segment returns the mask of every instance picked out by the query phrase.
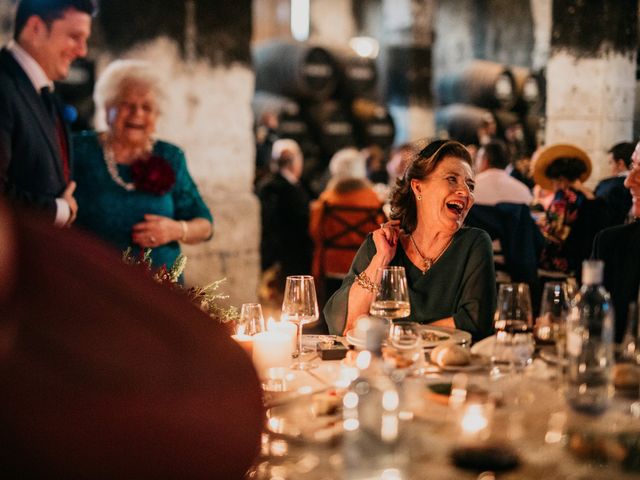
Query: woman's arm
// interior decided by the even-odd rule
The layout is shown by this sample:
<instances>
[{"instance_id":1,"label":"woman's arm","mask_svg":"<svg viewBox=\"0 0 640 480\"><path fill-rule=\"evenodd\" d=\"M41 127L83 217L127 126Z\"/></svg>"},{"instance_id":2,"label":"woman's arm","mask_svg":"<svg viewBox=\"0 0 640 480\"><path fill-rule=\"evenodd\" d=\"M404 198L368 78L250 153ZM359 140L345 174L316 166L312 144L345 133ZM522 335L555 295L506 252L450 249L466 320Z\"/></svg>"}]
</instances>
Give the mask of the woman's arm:
<instances>
[{"instance_id":1,"label":"woman's arm","mask_svg":"<svg viewBox=\"0 0 640 480\"><path fill-rule=\"evenodd\" d=\"M179 241L183 243L194 244L204 241L211 237L212 233L212 224L207 218L195 218L191 220L176 220L163 216L151 214L145 214L144 221L133 226L133 231L132 238L133 242L144 248L151 248L166 244L173 241Z\"/></svg>"}]
</instances>

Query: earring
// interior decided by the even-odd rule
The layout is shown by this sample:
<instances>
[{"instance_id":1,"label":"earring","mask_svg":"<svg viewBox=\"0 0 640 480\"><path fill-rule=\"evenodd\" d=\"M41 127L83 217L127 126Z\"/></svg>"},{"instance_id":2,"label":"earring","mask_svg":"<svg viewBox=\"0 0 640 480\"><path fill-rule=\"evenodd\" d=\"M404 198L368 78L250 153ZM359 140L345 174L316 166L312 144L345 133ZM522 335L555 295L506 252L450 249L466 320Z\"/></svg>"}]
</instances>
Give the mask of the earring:
<instances>
[{"instance_id":1,"label":"earring","mask_svg":"<svg viewBox=\"0 0 640 480\"><path fill-rule=\"evenodd\" d=\"M418 201L421 201L422 200L422 196L420 195L418 195L417 198Z\"/></svg>"}]
</instances>

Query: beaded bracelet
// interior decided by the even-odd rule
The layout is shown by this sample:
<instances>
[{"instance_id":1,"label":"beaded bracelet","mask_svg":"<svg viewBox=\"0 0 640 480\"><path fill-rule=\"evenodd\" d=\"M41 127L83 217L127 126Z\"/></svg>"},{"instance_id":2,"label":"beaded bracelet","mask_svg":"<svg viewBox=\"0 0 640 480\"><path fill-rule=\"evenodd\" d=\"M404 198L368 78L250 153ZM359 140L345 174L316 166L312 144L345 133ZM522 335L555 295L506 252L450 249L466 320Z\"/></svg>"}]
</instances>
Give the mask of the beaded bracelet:
<instances>
[{"instance_id":1,"label":"beaded bracelet","mask_svg":"<svg viewBox=\"0 0 640 480\"><path fill-rule=\"evenodd\" d=\"M356 280L359 286L366 290L371 291L369 292L375 293L378 289L378 285L374 284L369 278L365 271L363 271L356 276Z\"/></svg>"},{"instance_id":2,"label":"beaded bracelet","mask_svg":"<svg viewBox=\"0 0 640 480\"><path fill-rule=\"evenodd\" d=\"M182 234L180 240L181 242L185 242L187 238L188 229L188 225L185 220L180 220L181 230L182 228Z\"/></svg>"}]
</instances>

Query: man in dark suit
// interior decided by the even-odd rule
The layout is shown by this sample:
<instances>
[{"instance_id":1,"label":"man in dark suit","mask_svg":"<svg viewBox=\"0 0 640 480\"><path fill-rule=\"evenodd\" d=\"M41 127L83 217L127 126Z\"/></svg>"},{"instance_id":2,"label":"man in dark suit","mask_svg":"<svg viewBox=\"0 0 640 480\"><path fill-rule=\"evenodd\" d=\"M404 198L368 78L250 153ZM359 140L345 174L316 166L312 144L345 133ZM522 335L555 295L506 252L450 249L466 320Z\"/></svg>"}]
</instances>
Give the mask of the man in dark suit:
<instances>
[{"instance_id":1,"label":"man in dark suit","mask_svg":"<svg viewBox=\"0 0 640 480\"><path fill-rule=\"evenodd\" d=\"M290 275L310 274L311 268L312 242L308 233L309 223L309 197L300 182L303 168L303 159L301 151L297 143L289 139L280 139L274 143L272 151L275 173L265 178L258 188L258 193L262 209L262 237L261 244L262 266L264 271L278 262L280 264L282 277Z\"/></svg>"},{"instance_id":2,"label":"man in dark suit","mask_svg":"<svg viewBox=\"0 0 640 480\"><path fill-rule=\"evenodd\" d=\"M596 236L594 241L593 258L603 260L605 264L604 277L604 286L611 293L616 317L616 341L621 342L626 328L629 303L637 300L640 286L640 223L638 219L640 215L640 141L634 150L632 168L624 183L632 198L632 214L637 220L631 224L612 227L602 231Z\"/></svg>"},{"instance_id":3,"label":"man in dark suit","mask_svg":"<svg viewBox=\"0 0 640 480\"><path fill-rule=\"evenodd\" d=\"M625 180L629 172L629 167L631 163L631 157L634 150L634 143L623 142L617 144L610 149L608 153L608 162L611 167L612 176L604 179L597 184L594 194L598 198L602 198L606 204L609 215L608 223L611 225L616 225L624 223L631 207L631 195L624 185Z\"/></svg>"},{"instance_id":4,"label":"man in dark suit","mask_svg":"<svg viewBox=\"0 0 640 480\"><path fill-rule=\"evenodd\" d=\"M46 212L51 221L60 226L72 224L76 216L77 205L73 195L75 183L71 181L72 171L69 136L60 113L59 104L53 92L54 82L65 78L73 61L87 53L87 40L90 34L91 18L95 8L92 0L22 0L17 7L13 41L0 51L0 191L12 201Z\"/></svg>"}]
</instances>

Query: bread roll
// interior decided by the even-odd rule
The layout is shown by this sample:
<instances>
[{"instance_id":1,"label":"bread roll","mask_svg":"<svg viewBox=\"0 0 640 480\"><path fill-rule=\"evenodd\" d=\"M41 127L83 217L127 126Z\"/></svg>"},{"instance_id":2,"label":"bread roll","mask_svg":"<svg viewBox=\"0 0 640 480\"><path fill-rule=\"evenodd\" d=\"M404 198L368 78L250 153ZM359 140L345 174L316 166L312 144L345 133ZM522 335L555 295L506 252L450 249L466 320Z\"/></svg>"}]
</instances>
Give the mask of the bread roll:
<instances>
[{"instance_id":1,"label":"bread roll","mask_svg":"<svg viewBox=\"0 0 640 480\"><path fill-rule=\"evenodd\" d=\"M450 343L444 343L433 349L430 355L430 358L432 362L442 367L451 366L464 366L469 364L471 358L468 350L456 344Z\"/></svg>"}]
</instances>

